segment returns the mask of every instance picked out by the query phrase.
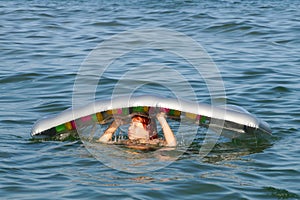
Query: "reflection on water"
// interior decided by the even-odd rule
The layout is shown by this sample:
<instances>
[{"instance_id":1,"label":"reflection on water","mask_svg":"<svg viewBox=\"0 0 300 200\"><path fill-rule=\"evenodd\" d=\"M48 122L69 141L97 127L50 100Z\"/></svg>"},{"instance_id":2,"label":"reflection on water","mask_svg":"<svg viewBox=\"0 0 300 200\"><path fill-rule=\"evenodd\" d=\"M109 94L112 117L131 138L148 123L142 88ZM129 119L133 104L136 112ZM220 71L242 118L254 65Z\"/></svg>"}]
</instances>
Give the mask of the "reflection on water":
<instances>
[{"instance_id":1,"label":"reflection on water","mask_svg":"<svg viewBox=\"0 0 300 200\"><path fill-rule=\"evenodd\" d=\"M254 140L242 141L237 142L236 140L232 140L234 141L223 143L218 143L210 153L203 160L204 162L215 163L224 162L222 161L238 160L243 159L243 156L247 156L247 155L259 153L264 152L265 149L272 147L272 143L271 143L264 141L258 141Z\"/></svg>"}]
</instances>

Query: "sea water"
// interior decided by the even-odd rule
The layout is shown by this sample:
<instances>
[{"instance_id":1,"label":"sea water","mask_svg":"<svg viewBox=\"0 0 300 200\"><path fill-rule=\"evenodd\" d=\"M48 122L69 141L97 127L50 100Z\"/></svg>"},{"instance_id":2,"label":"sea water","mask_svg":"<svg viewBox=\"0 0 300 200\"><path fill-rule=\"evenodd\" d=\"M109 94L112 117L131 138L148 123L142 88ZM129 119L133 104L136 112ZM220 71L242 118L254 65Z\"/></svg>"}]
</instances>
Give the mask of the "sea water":
<instances>
[{"instance_id":1,"label":"sea water","mask_svg":"<svg viewBox=\"0 0 300 200\"><path fill-rule=\"evenodd\" d=\"M299 199L300 161L299 137L300 121L300 80L299 76L300 66L300 20L300 2L290 0L278 1L264 0L252 1L230 0L214 0L210 1L4 1L0 2L0 85L1 89L0 108L0 199L106 199L110 198L137 199ZM123 32L149 28L155 31L162 28L183 34L191 38L203 47L217 67L222 78L226 95L223 99L228 103L243 107L270 124L274 136L271 141L258 143L243 141L220 140L206 157L201 157L196 146L171 162L159 161L162 167L157 170L135 173L115 169L96 159L81 141L31 141L30 132L34 123L42 117L58 113L72 106L75 81L83 62L98 45ZM151 63L177 69L191 85L199 102L210 102L211 97L206 88L207 83L186 66L186 62L181 58L173 59L161 49L134 49L112 64L113 68L102 76L94 98L100 99L110 97L113 89L126 70L148 64L144 69L148 69ZM171 90L162 84L148 83L140 75L148 74L150 81L156 74L141 71L131 71L136 79L126 81L135 81L142 87L136 88L137 93L154 93L159 95L176 96ZM141 158L151 160L152 156L140 154ZM143 165L136 158L133 162L137 165ZM178 41L173 41L174 46L183 44ZM178 83L180 91L186 89ZM157 71L156 76L162 76ZM118 158L105 158L115 160Z\"/></svg>"}]
</instances>

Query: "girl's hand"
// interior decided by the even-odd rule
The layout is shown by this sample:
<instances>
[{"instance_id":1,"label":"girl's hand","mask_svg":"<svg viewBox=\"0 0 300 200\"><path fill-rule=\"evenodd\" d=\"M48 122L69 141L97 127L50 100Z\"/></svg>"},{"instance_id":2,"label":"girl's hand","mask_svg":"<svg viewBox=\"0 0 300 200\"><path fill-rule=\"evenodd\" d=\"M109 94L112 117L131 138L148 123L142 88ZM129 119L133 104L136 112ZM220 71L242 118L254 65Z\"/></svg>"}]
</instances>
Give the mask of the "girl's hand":
<instances>
[{"instance_id":1,"label":"girl's hand","mask_svg":"<svg viewBox=\"0 0 300 200\"><path fill-rule=\"evenodd\" d=\"M176 138L173 133L166 119L165 120L166 114L162 112L161 112L156 115L156 116L162 128L166 142L167 143L166 146L176 146L177 143Z\"/></svg>"},{"instance_id":2,"label":"girl's hand","mask_svg":"<svg viewBox=\"0 0 300 200\"><path fill-rule=\"evenodd\" d=\"M161 113L157 113L156 117L159 118L163 117L164 119L166 116L167 115L163 112L159 112Z\"/></svg>"},{"instance_id":3,"label":"girl's hand","mask_svg":"<svg viewBox=\"0 0 300 200\"><path fill-rule=\"evenodd\" d=\"M123 125L124 123L124 121L123 120L119 118L115 118L115 123L119 126Z\"/></svg>"}]
</instances>

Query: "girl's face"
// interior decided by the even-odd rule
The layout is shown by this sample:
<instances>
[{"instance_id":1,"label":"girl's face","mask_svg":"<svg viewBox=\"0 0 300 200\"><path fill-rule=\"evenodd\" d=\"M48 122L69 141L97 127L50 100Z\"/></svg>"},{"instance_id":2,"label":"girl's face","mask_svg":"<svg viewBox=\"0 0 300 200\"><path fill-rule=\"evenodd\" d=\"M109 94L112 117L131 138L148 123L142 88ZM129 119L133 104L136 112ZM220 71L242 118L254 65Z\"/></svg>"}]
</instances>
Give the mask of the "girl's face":
<instances>
[{"instance_id":1,"label":"girl's face","mask_svg":"<svg viewBox=\"0 0 300 200\"><path fill-rule=\"evenodd\" d=\"M149 119L144 117L138 116L134 116L131 121L131 123L128 130L128 136L130 140L139 139L149 139L149 133L146 129L147 126L149 122Z\"/></svg>"}]
</instances>

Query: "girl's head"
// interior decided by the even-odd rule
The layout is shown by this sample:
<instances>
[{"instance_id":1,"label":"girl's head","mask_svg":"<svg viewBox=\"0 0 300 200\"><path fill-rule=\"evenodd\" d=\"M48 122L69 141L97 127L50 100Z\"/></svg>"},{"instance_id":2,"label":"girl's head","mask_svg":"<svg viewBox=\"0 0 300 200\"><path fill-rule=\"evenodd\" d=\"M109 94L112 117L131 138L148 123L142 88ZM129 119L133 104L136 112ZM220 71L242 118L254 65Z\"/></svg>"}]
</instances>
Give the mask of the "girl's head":
<instances>
[{"instance_id":1,"label":"girl's head","mask_svg":"<svg viewBox=\"0 0 300 200\"><path fill-rule=\"evenodd\" d=\"M128 135L129 139L133 140L136 139L152 139L157 138L157 134L155 121L150 119L149 117L145 116L138 115L134 115L131 119L131 123L129 128L128 131Z\"/></svg>"},{"instance_id":2,"label":"girl's head","mask_svg":"<svg viewBox=\"0 0 300 200\"><path fill-rule=\"evenodd\" d=\"M134 123L139 123L143 125L144 129L148 128L147 127L150 123L150 119L147 117L142 116L138 115L134 115L136 116L133 116L131 120L133 124Z\"/></svg>"}]
</instances>

